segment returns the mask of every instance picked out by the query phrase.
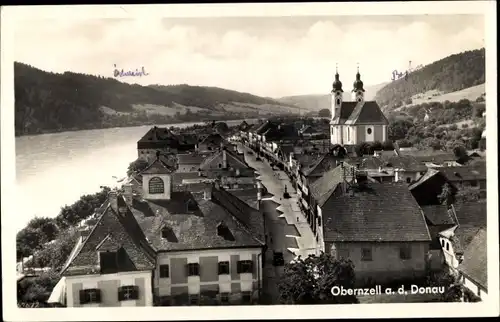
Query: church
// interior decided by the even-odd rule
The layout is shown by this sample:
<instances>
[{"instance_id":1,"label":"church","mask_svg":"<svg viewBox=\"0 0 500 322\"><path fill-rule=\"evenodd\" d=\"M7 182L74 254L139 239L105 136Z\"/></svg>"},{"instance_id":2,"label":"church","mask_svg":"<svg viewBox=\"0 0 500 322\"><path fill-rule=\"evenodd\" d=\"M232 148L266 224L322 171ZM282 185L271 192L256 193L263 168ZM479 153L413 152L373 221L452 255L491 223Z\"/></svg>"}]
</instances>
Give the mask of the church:
<instances>
[{"instance_id":1,"label":"church","mask_svg":"<svg viewBox=\"0 0 500 322\"><path fill-rule=\"evenodd\" d=\"M337 70L335 76L335 80L332 85L331 98L331 106L330 139L332 145L352 146L364 142L383 142L389 139L387 130L388 122L376 101L364 101L364 94L365 92L358 67L355 83L353 83L352 96L352 101L343 101L343 93L342 84Z\"/></svg>"}]
</instances>

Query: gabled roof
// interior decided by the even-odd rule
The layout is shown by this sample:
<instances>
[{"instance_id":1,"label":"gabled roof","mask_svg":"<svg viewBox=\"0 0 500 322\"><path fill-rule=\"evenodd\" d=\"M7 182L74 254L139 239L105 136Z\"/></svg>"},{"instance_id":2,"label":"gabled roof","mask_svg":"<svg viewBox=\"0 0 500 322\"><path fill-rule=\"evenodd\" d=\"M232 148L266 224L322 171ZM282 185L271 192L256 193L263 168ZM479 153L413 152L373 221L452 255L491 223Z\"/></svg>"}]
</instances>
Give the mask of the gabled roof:
<instances>
[{"instance_id":1,"label":"gabled roof","mask_svg":"<svg viewBox=\"0 0 500 322\"><path fill-rule=\"evenodd\" d=\"M455 225L457 224L456 220L453 215L451 209L450 211L446 205L426 205L421 207L425 217L430 224L435 226L442 225Z\"/></svg>"},{"instance_id":2,"label":"gabled roof","mask_svg":"<svg viewBox=\"0 0 500 322\"><path fill-rule=\"evenodd\" d=\"M316 153L307 153L309 154L305 154L295 155L294 157L299 165L304 168L308 167L319 160L323 155Z\"/></svg>"},{"instance_id":3,"label":"gabled roof","mask_svg":"<svg viewBox=\"0 0 500 322\"><path fill-rule=\"evenodd\" d=\"M177 157L177 161L179 165L200 165L206 157L206 155L204 155L196 153L190 153L186 154L178 154Z\"/></svg>"},{"instance_id":4,"label":"gabled roof","mask_svg":"<svg viewBox=\"0 0 500 322\"><path fill-rule=\"evenodd\" d=\"M479 200L481 201L454 204L453 206L460 225L472 225L476 227L485 228L487 221L487 204L486 200Z\"/></svg>"},{"instance_id":5,"label":"gabled roof","mask_svg":"<svg viewBox=\"0 0 500 322\"><path fill-rule=\"evenodd\" d=\"M342 102L342 104L340 108L340 112L331 122L331 124L344 124L346 120L350 117L354 110L357 104L357 102Z\"/></svg>"},{"instance_id":6,"label":"gabled roof","mask_svg":"<svg viewBox=\"0 0 500 322\"><path fill-rule=\"evenodd\" d=\"M378 157L374 156L363 156L360 163L360 168L367 169L391 168L397 169L402 169L406 171L415 172L422 172L427 171L427 167L423 163L418 161L412 156L400 156L396 155L384 156L383 155Z\"/></svg>"},{"instance_id":7,"label":"gabled roof","mask_svg":"<svg viewBox=\"0 0 500 322\"><path fill-rule=\"evenodd\" d=\"M202 140L199 144L205 144L218 146L226 140L218 133L213 133L211 134L210 134L204 138Z\"/></svg>"},{"instance_id":8,"label":"gabled roof","mask_svg":"<svg viewBox=\"0 0 500 322\"><path fill-rule=\"evenodd\" d=\"M318 206L322 207L326 201L330 198L331 194L335 191L338 185L342 183L343 179L343 170L341 166L338 166L324 173L323 176L311 184L309 188L314 199L315 199Z\"/></svg>"},{"instance_id":9,"label":"gabled roof","mask_svg":"<svg viewBox=\"0 0 500 322\"><path fill-rule=\"evenodd\" d=\"M172 133L169 129L165 127L165 128L154 126L137 142L142 142L163 141L173 141L177 142L178 139L176 135Z\"/></svg>"},{"instance_id":10,"label":"gabled roof","mask_svg":"<svg viewBox=\"0 0 500 322\"><path fill-rule=\"evenodd\" d=\"M396 241L405 242L430 241L429 232L422 212L419 206L404 183L366 183L363 188L355 189L353 193L349 192L331 196L325 203L322 208L325 241L348 242L381 242Z\"/></svg>"},{"instance_id":11,"label":"gabled roof","mask_svg":"<svg viewBox=\"0 0 500 322\"><path fill-rule=\"evenodd\" d=\"M197 144L198 140L198 136L194 133L182 133L178 135L177 135L179 143L182 145L193 145Z\"/></svg>"},{"instance_id":12,"label":"gabled roof","mask_svg":"<svg viewBox=\"0 0 500 322\"><path fill-rule=\"evenodd\" d=\"M255 129L255 133L261 135L271 128L276 126L278 125L269 120L267 120L267 121L261 124Z\"/></svg>"},{"instance_id":13,"label":"gabled roof","mask_svg":"<svg viewBox=\"0 0 500 322\"><path fill-rule=\"evenodd\" d=\"M421 162L441 164L445 162L456 161L457 159L454 153L442 151L437 151L430 149L426 150L404 151L399 152L402 156L409 155L415 157L415 159Z\"/></svg>"},{"instance_id":14,"label":"gabled roof","mask_svg":"<svg viewBox=\"0 0 500 322\"><path fill-rule=\"evenodd\" d=\"M449 181L454 182L465 180L465 181L474 180L486 180L486 167L485 163L479 163L476 165L467 166L463 166L443 167L439 168L439 171L445 175Z\"/></svg>"},{"instance_id":15,"label":"gabled roof","mask_svg":"<svg viewBox=\"0 0 500 322\"><path fill-rule=\"evenodd\" d=\"M101 249L118 251L121 250L122 260L119 267L123 271L146 270L154 269L156 260L155 251L148 243L144 234L133 217L132 213L128 210L119 214L119 209L126 206L125 202L121 196L117 196L116 205L116 209L111 201L113 198L111 193L106 202L105 201L104 209L97 222L90 233L83 241L79 240L61 273L63 275L82 275L95 273L99 273L100 269L98 253Z\"/></svg>"},{"instance_id":16,"label":"gabled roof","mask_svg":"<svg viewBox=\"0 0 500 322\"><path fill-rule=\"evenodd\" d=\"M258 211L251 208L244 202L233 196L229 192L213 187L212 200L197 199L188 191L173 191L170 200L135 200L131 209L135 217L151 243L158 251L167 251L205 249L242 247L260 247L264 245L263 238L263 215ZM234 236L234 240L227 240L217 235L217 225L222 222L225 224ZM171 242L161 237L161 229L166 226L170 227L177 238L177 242ZM195 201L197 206L196 211L188 211L187 206L188 201Z\"/></svg>"},{"instance_id":17,"label":"gabled roof","mask_svg":"<svg viewBox=\"0 0 500 322\"><path fill-rule=\"evenodd\" d=\"M142 171L140 173L141 176L145 174L164 174L171 173L176 170L161 160L160 157L158 157L151 163Z\"/></svg>"},{"instance_id":18,"label":"gabled roof","mask_svg":"<svg viewBox=\"0 0 500 322\"><path fill-rule=\"evenodd\" d=\"M480 229L473 238L469 245L466 248L464 252L464 257L462 262L459 266L458 269L468 277L485 289L488 287L487 282L487 234L486 229Z\"/></svg>"},{"instance_id":19,"label":"gabled roof","mask_svg":"<svg viewBox=\"0 0 500 322\"><path fill-rule=\"evenodd\" d=\"M345 124L353 125L360 124L377 124L388 125L389 123L387 119L376 102L374 101L362 101L356 105L353 111L345 122Z\"/></svg>"},{"instance_id":20,"label":"gabled roof","mask_svg":"<svg viewBox=\"0 0 500 322\"><path fill-rule=\"evenodd\" d=\"M200 169L203 170L218 169L220 164L222 164L223 160L223 156L225 152L226 157L228 168L239 169L248 169L249 165L239 156L233 152L226 149L222 149L207 158L206 157L200 165Z\"/></svg>"},{"instance_id":21,"label":"gabled roof","mask_svg":"<svg viewBox=\"0 0 500 322\"><path fill-rule=\"evenodd\" d=\"M302 170L302 173L307 176L320 176L324 173L338 166L338 162L345 160L347 157L347 151L342 156L341 151L333 152L335 151L330 151L325 153L315 162L308 167ZM340 153L337 156L336 153Z\"/></svg>"},{"instance_id":22,"label":"gabled roof","mask_svg":"<svg viewBox=\"0 0 500 322\"><path fill-rule=\"evenodd\" d=\"M274 141L287 140L294 140L299 138L297 130L293 124L282 124L276 125L270 127L264 132L262 134L268 142Z\"/></svg>"}]
</instances>

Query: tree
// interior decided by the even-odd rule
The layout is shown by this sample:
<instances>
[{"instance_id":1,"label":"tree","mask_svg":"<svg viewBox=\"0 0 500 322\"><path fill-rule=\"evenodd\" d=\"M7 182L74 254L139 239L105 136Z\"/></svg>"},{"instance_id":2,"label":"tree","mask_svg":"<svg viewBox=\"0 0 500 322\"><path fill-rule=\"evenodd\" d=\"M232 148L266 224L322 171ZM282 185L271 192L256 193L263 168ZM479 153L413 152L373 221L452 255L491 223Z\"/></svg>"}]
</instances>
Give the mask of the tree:
<instances>
[{"instance_id":1,"label":"tree","mask_svg":"<svg viewBox=\"0 0 500 322\"><path fill-rule=\"evenodd\" d=\"M440 294L440 300L443 302L477 302L481 299L474 294L466 287L462 284L457 275L450 273L448 270L444 269L443 270L429 274L427 283L432 287L444 287L444 292Z\"/></svg>"},{"instance_id":2,"label":"tree","mask_svg":"<svg viewBox=\"0 0 500 322\"><path fill-rule=\"evenodd\" d=\"M394 141L406 138L406 136L408 132L412 127L413 129L414 124L408 120L397 120L391 123L390 123L388 127L388 131L389 139Z\"/></svg>"},{"instance_id":3,"label":"tree","mask_svg":"<svg viewBox=\"0 0 500 322\"><path fill-rule=\"evenodd\" d=\"M138 173L145 169L149 164L148 161L141 158L138 158L138 159L130 163L127 170L127 175L129 176L133 174L134 173Z\"/></svg>"},{"instance_id":4,"label":"tree","mask_svg":"<svg viewBox=\"0 0 500 322\"><path fill-rule=\"evenodd\" d=\"M331 117L331 111L328 109L322 109L318 111L318 116L321 117Z\"/></svg>"},{"instance_id":5,"label":"tree","mask_svg":"<svg viewBox=\"0 0 500 322\"><path fill-rule=\"evenodd\" d=\"M474 202L479 201L481 198L481 194L479 190L473 187L463 186L461 186L458 190L455 196L455 202L459 203L463 203Z\"/></svg>"},{"instance_id":6,"label":"tree","mask_svg":"<svg viewBox=\"0 0 500 322\"><path fill-rule=\"evenodd\" d=\"M360 142L360 143L356 145L354 149L357 156L360 157L367 154L371 154L371 147L369 143L365 142Z\"/></svg>"},{"instance_id":7,"label":"tree","mask_svg":"<svg viewBox=\"0 0 500 322\"><path fill-rule=\"evenodd\" d=\"M438 195L438 199L441 204L449 206L454 203L454 194L452 189L449 183L445 183L442 188L442 191L440 195Z\"/></svg>"},{"instance_id":8,"label":"tree","mask_svg":"<svg viewBox=\"0 0 500 322\"><path fill-rule=\"evenodd\" d=\"M392 141L384 141L382 144L382 149L385 151L390 151L395 149L394 145Z\"/></svg>"},{"instance_id":9,"label":"tree","mask_svg":"<svg viewBox=\"0 0 500 322\"><path fill-rule=\"evenodd\" d=\"M458 160L466 161L468 160L468 156L466 148L462 145L460 144L456 144L453 148L453 152L454 154Z\"/></svg>"},{"instance_id":10,"label":"tree","mask_svg":"<svg viewBox=\"0 0 500 322\"><path fill-rule=\"evenodd\" d=\"M402 140L398 140L397 143L400 148L410 147L412 146L411 142L406 139L400 139Z\"/></svg>"},{"instance_id":11,"label":"tree","mask_svg":"<svg viewBox=\"0 0 500 322\"><path fill-rule=\"evenodd\" d=\"M58 228L56 224L55 219L46 217L36 217L30 221L26 226L32 229L38 229L43 234L43 238L42 242L46 242L50 241L54 239L58 232Z\"/></svg>"},{"instance_id":12,"label":"tree","mask_svg":"<svg viewBox=\"0 0 500 322\"><path fill-rule=\"evenodd\" d=\"M285 265L283 275L278 283L278 288L280 295L280 301L284 304L327 304L358 303L356 296L340 295L333 296L332 291L332 287L337 286L346 289L353 289L355 280L354 265L350 260L337 260L330 254L321 252L320 256L311 255L304 260L300 257L292 262Z\"/></svg>"},{"instance_id":13,"label":"tree","mask_svg":"<svg viewBox=\"0 0 500 322\"><path fill-rule=\"evenodd\" d=\"M377 141L370 143L370 147L371 151L378 151L383 150L383 146L381 142Z\"/></svg>"}]
</instances>

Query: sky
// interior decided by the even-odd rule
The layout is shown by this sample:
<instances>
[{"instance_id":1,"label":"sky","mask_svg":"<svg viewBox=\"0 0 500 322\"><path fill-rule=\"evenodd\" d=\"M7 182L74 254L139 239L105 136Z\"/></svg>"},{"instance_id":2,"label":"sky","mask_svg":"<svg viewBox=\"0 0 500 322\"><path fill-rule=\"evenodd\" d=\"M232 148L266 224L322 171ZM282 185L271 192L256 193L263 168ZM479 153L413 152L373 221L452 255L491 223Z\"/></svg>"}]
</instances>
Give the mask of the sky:
<instances>
[{"instance_id":1,"label":"sky","mask_svg":"<svg viewBox=\"0 0 500 322\"><path fill-rule=\"evenodd\" d=\"M484 47L484 17L480 15L424 15L414 16L395 16L338 16L183 18L120 19L70 20L32 20L16 25L14 37L14 59L41 69L56 72L68 71L113 77L114 65L125 71L144 69L148 75L140 77L118 77L120 81L144 85L157 84L183 84L220 87L275 98L294 95L329 93L337 65L342 82L348 91L355 78L358 63L363 82L368 86L390 81L393 70L407 70L410 60L412 66L428 64L455 53Z\"/></svg>"}]
</instances>

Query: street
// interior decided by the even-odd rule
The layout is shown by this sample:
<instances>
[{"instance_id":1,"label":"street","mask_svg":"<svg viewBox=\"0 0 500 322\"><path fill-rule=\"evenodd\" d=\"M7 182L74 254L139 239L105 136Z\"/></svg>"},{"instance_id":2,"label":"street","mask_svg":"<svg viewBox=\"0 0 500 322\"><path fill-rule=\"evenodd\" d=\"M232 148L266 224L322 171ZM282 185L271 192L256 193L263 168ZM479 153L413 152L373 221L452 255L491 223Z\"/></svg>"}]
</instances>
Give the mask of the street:
<instances>
[{"instance_id":1,"label":"street","mask_svg":"<svg viewBox=\"0 0 500 322\"><path fill-rule=\"evenodd\" d=\"M244 152L245 161L260 174L259 178L270 194L275 195L271 198L264 198L261 203L261 209L264 213L266 229L268 250L265 255L263 288L265 293L269 295L272 304L279 304L278 299L279 295L277 287L277 283L283 271L283 267L279 267L273 266L273 252L282 252L286 264L291 261L298 255L306 256L309 254L314 253L315 239L304 215L300 210L297 204L297 195L289 179L283 171L277 171L272 169L266 161L255 161L256 154L248 155L249 148L239 143L238 148L239 152ZM287 199L282 198L286 186L291 198Z\"/></svg>"}]
</instances>

